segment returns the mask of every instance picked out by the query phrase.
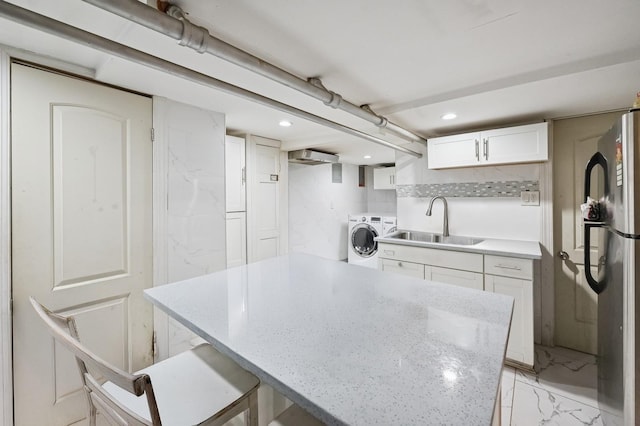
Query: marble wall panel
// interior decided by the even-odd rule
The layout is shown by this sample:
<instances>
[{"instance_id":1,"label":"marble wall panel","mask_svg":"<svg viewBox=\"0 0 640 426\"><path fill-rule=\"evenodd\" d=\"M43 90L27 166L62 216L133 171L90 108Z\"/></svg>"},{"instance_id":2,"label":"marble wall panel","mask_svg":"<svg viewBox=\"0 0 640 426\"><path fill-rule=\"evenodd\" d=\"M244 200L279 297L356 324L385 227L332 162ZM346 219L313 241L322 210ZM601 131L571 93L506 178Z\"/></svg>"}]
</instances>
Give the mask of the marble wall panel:
<instances>
[{"instance_id":1,"label":"marble wall panel","mask_svg":"<svg viewBox=\"0 0 640 426\"><path fill-rule=\"evenodd\" d=\"M358 165L343 164L342 171L342 183L332 183L331 168L329 164L312 166L289 163L289 247L291 252L303 252L331 259L339 260L347 258L347 246L348 214L363 212L368 209L367 202L367 189L358 186Z\"/></svg>"},{"instance_id":2,"label":"marble wall panel","mask_svg":"<svg viewBox=\"0 0 640 426\"><path fill-rule=\"evenodd\" d=\"M225 114L209 111L167 100L157 100L165 112L163 122L153 124L157 127L162 126L162 135L166 138L167 154L167 212L166 282L172 282L182 280L224 269L226 265L225 234L225 182L224 167L225 141ZM170 319L167 326L168 352L169 357L192 347L195 336L176 322Z\"/></svg>"}]
</instances>

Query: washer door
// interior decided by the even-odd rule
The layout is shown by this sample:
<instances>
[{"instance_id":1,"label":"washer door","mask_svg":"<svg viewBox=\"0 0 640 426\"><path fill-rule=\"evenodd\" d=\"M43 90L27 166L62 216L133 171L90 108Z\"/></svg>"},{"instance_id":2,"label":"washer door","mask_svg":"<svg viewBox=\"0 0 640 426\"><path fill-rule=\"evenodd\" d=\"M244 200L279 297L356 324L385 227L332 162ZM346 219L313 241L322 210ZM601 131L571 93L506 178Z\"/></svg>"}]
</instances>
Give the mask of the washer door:
<instances>
[{"instance_id":1,"label":"washer door","mask_svg":"<svg viewBox=\"0 0 640 426\"><path fill-rule=\"evenodd\" d=\"M354 251L360 256L366 258L373 256L378 251L378 243L373 239L378 236L378 232L371 226L365 223L361 223L353 228L351 235L351 244Z\"/></svg>"}]
</instances>

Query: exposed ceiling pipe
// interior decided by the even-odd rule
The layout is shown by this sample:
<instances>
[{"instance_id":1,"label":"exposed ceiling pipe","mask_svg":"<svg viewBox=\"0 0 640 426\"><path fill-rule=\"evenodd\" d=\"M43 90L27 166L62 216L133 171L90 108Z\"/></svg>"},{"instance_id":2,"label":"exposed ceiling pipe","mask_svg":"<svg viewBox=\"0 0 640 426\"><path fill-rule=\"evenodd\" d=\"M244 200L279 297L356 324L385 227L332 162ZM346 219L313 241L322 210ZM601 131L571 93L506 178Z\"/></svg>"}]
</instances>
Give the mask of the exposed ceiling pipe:
<instances>
[{"instance_id":1,"label":"exposed ceiling pipe","mask_svg":"<svg viewBox=\"0 0 640 426\"><path fill-rule=\"evenodd\" d=\"M338 94L325 88L320 79L316 78L303 79L223 41L211 35L206 28L195 25L189 21L182 9L165 1L158 1L158 7L161 11L149 7L137 0L82 0L84 1L178 40L180 45L187 46L201 53L208 53L259 74L322 101L325 105L342 110L374 124L380 128L384 128L409 141L426 143L425 139L375 113L368 105L358 106L345 100Z\"/></svg>"},{"instance_id":2,"label":"exposed ceiling pipe","mask_svg":"<svg viewBox=\"0 0 640 426\"><path fill-rule=\"evenodd\" d=\"M368 141L382 145L419 158L422 154L343 125L247 90L193 70L94 34L4 1L0 0L0 17L5 18L53 35L82 44L111 55L143 65L153 69L234 95L287 113Z\"/></svg>"}]
</instances>

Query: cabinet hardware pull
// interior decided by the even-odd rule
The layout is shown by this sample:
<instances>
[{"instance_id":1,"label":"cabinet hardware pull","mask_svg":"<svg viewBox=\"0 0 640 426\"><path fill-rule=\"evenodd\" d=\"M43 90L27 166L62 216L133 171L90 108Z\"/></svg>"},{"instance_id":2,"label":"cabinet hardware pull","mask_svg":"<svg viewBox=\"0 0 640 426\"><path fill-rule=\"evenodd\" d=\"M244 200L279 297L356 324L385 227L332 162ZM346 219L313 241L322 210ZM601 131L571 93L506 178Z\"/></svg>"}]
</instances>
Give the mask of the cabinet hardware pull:
<instances>
[{"instance_id":1,"label":"cabinet hardware pull","mask_svg":"<svg viewBox=\"0 0 640 426\"><path fill-rule=\"evenodd\" d=\"M475 139L475 155L478 162L480 158L479 155L479 140L477 139Z\"/></svg>"},{"instance_id":2,"label":"cabinet hardware pull","mask_svg":"<svg viewBox=\"0 0 640 426\"><path fill-rule=\"evenodd\" d=\"M483 139L483 155L486 161L487 159L488 161L488 139Z\"/></svg>"},{"instance_id":3,"label":"cabinet hardware pull","mask_svg":"<svg viewBox=\"0 0 640 426\"><path fill-rule=\"evenodd\" d=\"M522 269L518 266L514 266L498 264L494 267L505 269L516 270L520 270Z\"/></svg>"},{"instance_id":4,"label":"cabinet hardware pull","mask_svg":"<svg viewBox=\"0 0 640 426\"><path fill-rule=\"evenodd\" d=\"M402 262L398 262L398 266L401 267L403 266Z\"/></svg>"},{"instance_id":5,"label":"cabinet hardware pull","mask_svg":"<svg viewBox=\"0 0 640 426\"><path fill-rule=\"evenodd\" d=\"M246 168L244 167L242 167L242 184L243 186L246 182Z\"/></svg>"}]
</instances>

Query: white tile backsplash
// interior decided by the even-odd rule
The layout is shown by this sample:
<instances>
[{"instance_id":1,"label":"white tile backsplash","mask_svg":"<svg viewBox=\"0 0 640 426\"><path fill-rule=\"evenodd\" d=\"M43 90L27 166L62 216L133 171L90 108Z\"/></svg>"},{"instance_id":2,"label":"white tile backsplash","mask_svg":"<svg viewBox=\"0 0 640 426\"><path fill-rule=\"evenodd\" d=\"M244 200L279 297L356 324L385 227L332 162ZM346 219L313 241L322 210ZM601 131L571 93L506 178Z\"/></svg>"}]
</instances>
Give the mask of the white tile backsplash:
<instances>
[{"instance_id":1,"label":"white tile backsplash","mask_svg":"<svg viewBox=\"0 0 640 426\"><path fill-rule=\"evenodd\" d=\"M508 198L447 198L449 229L451 235L460 235L504 239L514 239L538 241L540 237L541 223L541 214L539 206L521 206L520 199ZM431 217L425 215L430 198L422 198L402 197L397 199L398 211L398 228L430 232L441 233L443 228L443 203L437 200L434 204Z\"/></svg>"},{"instance_id":2,"label":"white tile backsplash","mask_svg":"<svg viewBox=\"0 0 640 426\"><path fill-rule=\"evenodd\" d=\"M542 228L542 212L540 206L522 206L519 198L499 197L451 197L447 199L449 206L449 226L451 234L495 238L533 240L539 242ZM396 153L396 182L400 185L427 185L478 182L538 182L540 178L540 164L530 164L476 167L439 170L428 169L425 146L421 149L424 154L420 159L401 153ZM442 202L435 203L432 217L426 217L425 213L430 197L399 197L397 215L399 228L433 232L442 232Z\"/></svg>"}]
</instances>

